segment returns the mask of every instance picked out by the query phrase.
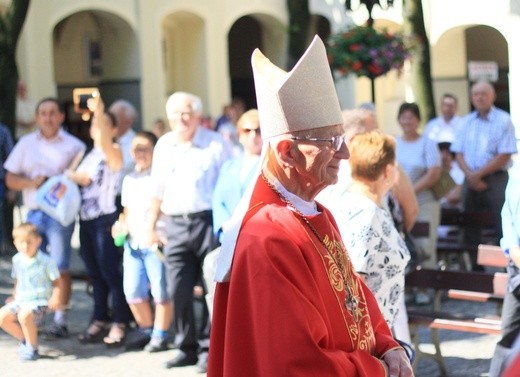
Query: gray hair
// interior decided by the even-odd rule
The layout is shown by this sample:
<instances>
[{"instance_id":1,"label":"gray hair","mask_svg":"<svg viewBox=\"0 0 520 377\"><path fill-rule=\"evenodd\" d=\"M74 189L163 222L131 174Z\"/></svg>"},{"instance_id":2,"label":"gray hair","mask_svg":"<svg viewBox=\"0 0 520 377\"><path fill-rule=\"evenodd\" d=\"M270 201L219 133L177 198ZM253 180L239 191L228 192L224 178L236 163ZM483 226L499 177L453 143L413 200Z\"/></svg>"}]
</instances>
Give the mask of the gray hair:
<instances>
[{"instance_id":1,"label":"gray hair","mask_svg":"<svg viewBox=\"0 0 520 377\"><path fill-rule=\"evenodd\" d=\"M202 115L203 108L201 98L193 94L186 92L179 91L172 94L168 99L166 103L166 109L167 119L173 119L176 108L181 101L188 100L190 103L190 105L193 112L198 115Z\"/></svg>"},{"instance_id":2,"label":"gray hair","mask_svg":"<svg viewBox=\"0 0 520 377\"><path fill-rule=\"evenodd\" d=\"M117 107L119 107L120 113L123 117L127 119L131 119L135 122L137 118L137 111L131 102L128 101L123 99L118 99L120 100L117 100L112 104L110 108Z\"/></svg>"}]
</instances>

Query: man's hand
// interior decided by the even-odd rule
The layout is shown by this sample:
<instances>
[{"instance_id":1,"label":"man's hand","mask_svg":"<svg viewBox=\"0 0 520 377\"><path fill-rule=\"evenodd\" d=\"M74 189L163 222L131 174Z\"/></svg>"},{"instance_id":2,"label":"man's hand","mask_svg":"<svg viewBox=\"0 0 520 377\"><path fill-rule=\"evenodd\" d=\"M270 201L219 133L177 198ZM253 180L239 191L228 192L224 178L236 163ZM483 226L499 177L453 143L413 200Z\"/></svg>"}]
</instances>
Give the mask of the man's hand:
<instances>
[{"instance_id":1,"label":"man's hand","mask_svg":"<svg viewBox=\"0 0 520 377\"><path fill-rule=\"evenodd\" d=\"M389 351L383 356L383 360L388 367L389 373L389 377L413 377L414 375L410 362L406 353L402 348Z\"/></svg>"},{"instance_id":2,"label":"man's hand","mask_svg":"<svg viewBox=\"0 0 520 377\"><path fill-rule=\"evenodd\" d=\"M482 180L482 176L480 174L476 173L471 173L466 175L467 180L468 180L469 187L476 191L482 191L486 189L487 189L487 184Z\"/></svg>"}]
</instances>

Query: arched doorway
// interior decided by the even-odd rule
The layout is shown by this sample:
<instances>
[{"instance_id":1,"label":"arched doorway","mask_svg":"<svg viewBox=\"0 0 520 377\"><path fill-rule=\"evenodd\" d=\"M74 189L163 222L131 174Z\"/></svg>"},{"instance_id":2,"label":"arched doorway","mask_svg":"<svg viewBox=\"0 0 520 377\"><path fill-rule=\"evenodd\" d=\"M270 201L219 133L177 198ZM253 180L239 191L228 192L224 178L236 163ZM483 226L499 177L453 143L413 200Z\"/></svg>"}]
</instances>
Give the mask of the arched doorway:
<instances>
[{"instance_id":1,"label":"arched doorway","mask_svg":"<svg viewBox=\"0 0 520 377\"><path fill-rule=\"evenodd\" d=\"M283 68L285 64L286 55L285 51L286 41L286 37L282 23L271 16L262 14L253 14L240 17L234 22L228 33L228 41L229 71L231 90L231 94L233 98L239 97L245 100L247 108L256 107L256 99L255 95L253 74L251 64L251 55L255 48L259 48L273 63Z\"/></svg>"},{"instance_id":2,"label":"arched doorway","mask_svg":"<svg viewBox=\"0 0 520 377\"><path fill-rule=\"evenodd\" d=\"M510 111L508 73L509 75L508 45L506 40L500 32L494 28L483 25L470 27L465 30L465 35L467 58L467 62L493 62L498 64L498 75L497 80L493 82L497 95L495 103L496 106L508 112Z\"/></svg>"},{"instance_id":3,"label":"arched doorway","mask_svg":"<svg viewBox=\"0 0 520 377\"><path fill-rule=\"evenodd\" d=\"M53 32L54 76L57 87L58 99L63 102L66 116L66 123L72 133L89 142L88 127L88 122L83 121L80 115L73 111L72 92L75 87L98 87L107 106L117 99L123 98L129 101L140 111L141 100L140 95L140 68L138 44L136 36L130 25L123 19L115 14L98 10L88 10L75 13L63 19L55 25Z\"/></svg>"},{"instance_id":4,"label":"arched doorway","mask_svg":"<svg viewBox=\"0 0 520 377\"><path fill-rule=\"evenodd\" d=\"M437 100L446 92L454 93L459 99L460 114L468 113L471 109L469 94L469 89L472 83L469 75L468 62L496 62L498 66L498 80L493 83L497 92L496 106L509 112L509 86L508 79L509 67L507 42L499 31L491 27L482 25L474 26L461 26L445 31L432 47L432 75L434 83L434 93Z\"/></svg>"},{"instance_id":5,"label":"arched doorway","mask_svg":"<svg viewBox=\"0 0 520 377\"><path fill-rule=\"evenodd\" d=\"M262 25L253 17L249 16L245 16L238 19L231 28L228 35L229 76L230 75L231 94L233 98L242 98L245 102L247 108L256 107L256 102L253 75L251 64L251 55L256 47L263 51L262 38Z\"/></svg>"}]
</instances>

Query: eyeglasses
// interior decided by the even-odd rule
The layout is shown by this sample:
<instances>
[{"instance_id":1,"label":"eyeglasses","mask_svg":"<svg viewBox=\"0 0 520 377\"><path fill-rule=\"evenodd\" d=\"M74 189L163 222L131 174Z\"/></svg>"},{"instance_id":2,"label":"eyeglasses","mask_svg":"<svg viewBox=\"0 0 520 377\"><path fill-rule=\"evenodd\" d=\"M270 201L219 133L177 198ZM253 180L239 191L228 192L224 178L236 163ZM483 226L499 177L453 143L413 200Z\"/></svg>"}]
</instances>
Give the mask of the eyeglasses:
<instances>
[{"instance_id":1,"label":"eyeglasses","mask_svg":"<svg viewBox=\"0 0 520 377\"><path fill-rule=\"evenodd\" d=\"M332 147L335 151L339 151L344 142L344 135L337 135L330 138L315 138L311 137L305 138L294 136L291 137L292 140L308 141L315 142L330 142Z\"/></svg>"}]
</instances>

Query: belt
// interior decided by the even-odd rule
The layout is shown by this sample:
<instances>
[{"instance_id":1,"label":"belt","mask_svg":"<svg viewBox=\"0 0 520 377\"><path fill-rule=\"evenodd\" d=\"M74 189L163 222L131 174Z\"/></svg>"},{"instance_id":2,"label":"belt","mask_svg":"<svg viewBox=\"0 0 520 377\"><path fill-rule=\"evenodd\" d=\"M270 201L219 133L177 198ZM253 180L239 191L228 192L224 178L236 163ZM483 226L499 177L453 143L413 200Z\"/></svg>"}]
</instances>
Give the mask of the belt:
<instances>
[{"instance_id":1,"label":"belt","mask_svg":"<svg viewBox=\"0 0 520 377\"><path fill-rule=\"evenodd\" d=\"M181 219L181 218L187 221L188 220L192 220L194 219L207 217L212 215L212 210L204 210L204 211L189 213L182 214L168 215L173 219Z\"/></svg>"}]
</instances>

